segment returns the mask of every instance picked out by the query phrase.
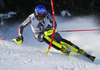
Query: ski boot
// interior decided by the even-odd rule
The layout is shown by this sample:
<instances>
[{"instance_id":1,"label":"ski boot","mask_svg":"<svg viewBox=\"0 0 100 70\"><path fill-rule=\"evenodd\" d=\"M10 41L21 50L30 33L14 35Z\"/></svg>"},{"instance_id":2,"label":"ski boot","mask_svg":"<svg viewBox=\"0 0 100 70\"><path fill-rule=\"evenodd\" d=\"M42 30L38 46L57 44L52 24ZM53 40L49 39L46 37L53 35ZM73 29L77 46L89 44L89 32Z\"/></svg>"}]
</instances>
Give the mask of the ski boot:
<instances>
[{"instance_id":1,"label":"ski boot","mask_svg":"<svg viewBox=\"0 0 100 70\"><path fill-rule=\"evenodd\" d=\"M61 50L61 52L67 54L69 56L71 53L72 52L66 49L67 48L62 47Z\"/></svg>"},{"instance_id":2,"label":"ski boot","mask_svg":"<svg viewBox=\"0 0 100 70\"><path fill-rule=\"evenodd\" d=\"M93 63L96 57L86 53L83 55L85 56L91 60Z\"/></svg>"},{"instance_id":3,"label":"ski boot","mask_svg":"<svg viewBox=\"0 0 100 70\"><path fill-rule=\"evenodd\" d=\"M89 58L93 63L96 57L86 53L83 49L79 49L78 53L88 58Z\"/></svg>"},{"instance_id":4,"label":"ski boot","mask_svg":"<svg viewBox=\"0 0 100 70\"><path fill-rule=\"evenodd\" d=\"M69 56L71 53L71 51L67 50L65 53Z\"/></svg>"}]
</instances>

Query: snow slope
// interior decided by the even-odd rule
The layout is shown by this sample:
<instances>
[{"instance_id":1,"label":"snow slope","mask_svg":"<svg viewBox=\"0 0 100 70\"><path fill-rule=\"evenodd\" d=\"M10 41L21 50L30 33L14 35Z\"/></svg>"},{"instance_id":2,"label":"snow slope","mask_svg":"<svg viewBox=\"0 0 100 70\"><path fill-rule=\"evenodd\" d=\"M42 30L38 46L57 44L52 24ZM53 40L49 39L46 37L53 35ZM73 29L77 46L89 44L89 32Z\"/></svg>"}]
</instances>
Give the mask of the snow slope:
<instances>
[{"instance_id":1,"label":"snow slope","mask_svg":"<svg viewBox=\"0 0 100 70\"><path fill-rule=\"evenodd\" d=\"M88 53L97 57L94 63L89 60L89 59L85 57L80 55L73 52L72 53L70 56L65 55L58 51L52 48L51 48L49 53L48 54L47 56L45 53L47 49L48 47L49 46L45 43L40 43L34 39L33 33L32 32L30 26L29 26L24 29L24 40L23 44L19 45L13 42L5 41L0 41L0 70L100 70L100 50L99 52L100 46L99 48L100 42L100 31L84 32L64 32L60 33L64 38L69 40L73 42L73 43L77 45L81 48L83 49ZM58 17L57 15L56 19L58 24L58 28L55 30L60 30L77 29L94 29L99 28L99 25L97 23L96 18L90 16L86 17L76 17L72 18ZM0 31L0 36L3 37L3 36L7 38L15 38L17 36L17 29L19 25L18 24L14 26L7 30L6 30L7 32ZM16 32L13 31L15 31L16 29Z\"/></svg>"}]
</instances>

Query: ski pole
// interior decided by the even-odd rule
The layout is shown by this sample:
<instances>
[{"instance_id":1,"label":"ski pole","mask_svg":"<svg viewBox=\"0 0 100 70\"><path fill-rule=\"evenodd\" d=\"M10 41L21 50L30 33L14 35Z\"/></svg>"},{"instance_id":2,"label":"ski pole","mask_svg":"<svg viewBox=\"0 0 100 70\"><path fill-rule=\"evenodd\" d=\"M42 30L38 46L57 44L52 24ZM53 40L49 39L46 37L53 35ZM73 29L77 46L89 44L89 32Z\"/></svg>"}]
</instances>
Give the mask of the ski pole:
<instances>
[{"instance_id":1,"label":"ski pole","mask_svg":"<svg viewBox=\"0 0 100 70\"><path fill-rule=\"evenodd\" d=\"M85 31L99 31L100 29L84 29L82 30L69 30L57 31L54 32L74 32Z\"/></svg>"},{"instance_id":2,"label":"ski pole","mask_svg":"<svg viewBox=\"0 0 100 70\"><path fill-rule=\"evenodd\" d=\"M21 44L23 41L22 40L18 41L15 39L0 39L1 40L13 41L17 43L17 44Z\"/></svg>"},{"instance_id":3,"label":"ski pole","mask_svg":"<svg viewBox=\"0 0 100 70\"><path fill-rule=\"evenodd\" d=\"M16 41L16 39L0 39L1 40L13 41Z\"/></svg>"}]
</instances>

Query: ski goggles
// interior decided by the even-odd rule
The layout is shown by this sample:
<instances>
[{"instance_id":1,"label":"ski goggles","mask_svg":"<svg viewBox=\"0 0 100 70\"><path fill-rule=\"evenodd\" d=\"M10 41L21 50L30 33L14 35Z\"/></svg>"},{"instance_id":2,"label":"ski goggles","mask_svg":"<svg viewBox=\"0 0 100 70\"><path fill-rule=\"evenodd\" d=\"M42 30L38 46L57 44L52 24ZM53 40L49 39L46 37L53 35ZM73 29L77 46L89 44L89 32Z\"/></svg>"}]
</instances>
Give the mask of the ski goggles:
<instances>
[{"instance_id":1,"label":"ski goggles","mask_svg":"<svg viewBox=\"0 0 100 70\"><path fill-rule=\"evenodd\" d=\"M40 18L44 18L45 16L45 14L38 14L39 19Z\"/></svg>"}]
</instances>

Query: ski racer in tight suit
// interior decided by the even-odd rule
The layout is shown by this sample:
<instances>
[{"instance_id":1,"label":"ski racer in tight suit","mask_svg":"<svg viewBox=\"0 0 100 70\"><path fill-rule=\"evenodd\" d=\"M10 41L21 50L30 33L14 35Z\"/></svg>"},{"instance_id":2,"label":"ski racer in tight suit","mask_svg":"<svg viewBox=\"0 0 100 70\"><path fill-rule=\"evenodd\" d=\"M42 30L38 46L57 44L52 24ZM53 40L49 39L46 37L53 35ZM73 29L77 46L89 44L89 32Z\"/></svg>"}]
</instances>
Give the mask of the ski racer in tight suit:
<instances>
[{"instance_id":1,"label":"ski racer in tight suit","mask_svg":"<svg viewBox=\"0 0 100 70\"><path fill-rule=\"evenodd\" d=\"M33 13L27 17L27 19L19 26L18 31L18 36L16 38L16 43L21 44L23 41L23 37L22 32L23 34L23 30L29 23L31 26L31 28L34 34L35 39L39 41L40 42L47 42L45 43L50 44L53 32L52 28L53 26L53 18L50 13L46 11L46 9L43 5L39 4L41 5L37 5L35 9L35 13ZM61 37L59 33L57 32L55 32L54 41L52 43L52 47L53 47L58 50L62 52L63 53L67 54L68 56L72 53L70 52L73 51L82 55L84 55L87 53L82 49L81 49L77 46L69 41ZM57 28L57 23L55 22L56 25L55 25Z\"/></svg>"}]
</instances>

